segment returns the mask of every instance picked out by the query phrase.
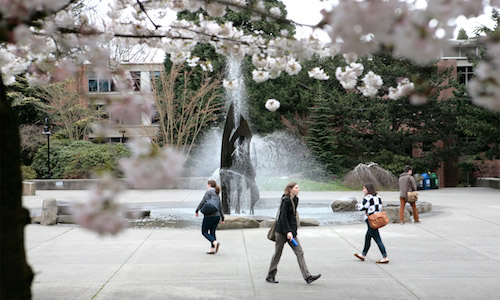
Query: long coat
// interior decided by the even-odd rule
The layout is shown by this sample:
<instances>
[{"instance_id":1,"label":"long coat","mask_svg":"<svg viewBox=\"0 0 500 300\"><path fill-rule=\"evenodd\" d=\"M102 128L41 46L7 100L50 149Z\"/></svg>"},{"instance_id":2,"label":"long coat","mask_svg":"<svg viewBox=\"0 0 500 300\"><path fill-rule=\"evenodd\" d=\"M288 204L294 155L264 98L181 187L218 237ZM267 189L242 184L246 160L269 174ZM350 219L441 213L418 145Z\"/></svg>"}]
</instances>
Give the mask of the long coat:
<instances>
[{"instance_id":1,"label":"long coat","mask_svg":"<svg viewBox=\"0 0 500 300\"><path fill-rule=\"evenodd\" d=\"M291 231L294 237L297 235L297 227L296 209L294 210L292 204L290 197L284 195L282 198L282 202L279 216L278 220L276 224L275 231L284 235ZM296 208L298 205L299 199L296 195L293 200Z\"/></svg>"},{"instance_id":2,"label":"long coat","mask_svg":"<svg viewBox=\"0 0 500 300\"><path fill-rule=\"evenodd\" d=\"M399 179L400 197L406 199L407 199L407 193L412 191L416 191L416 184L414 178L409 173L405 172L401 174L400 173Z\"/></svg>"}]
</instances>

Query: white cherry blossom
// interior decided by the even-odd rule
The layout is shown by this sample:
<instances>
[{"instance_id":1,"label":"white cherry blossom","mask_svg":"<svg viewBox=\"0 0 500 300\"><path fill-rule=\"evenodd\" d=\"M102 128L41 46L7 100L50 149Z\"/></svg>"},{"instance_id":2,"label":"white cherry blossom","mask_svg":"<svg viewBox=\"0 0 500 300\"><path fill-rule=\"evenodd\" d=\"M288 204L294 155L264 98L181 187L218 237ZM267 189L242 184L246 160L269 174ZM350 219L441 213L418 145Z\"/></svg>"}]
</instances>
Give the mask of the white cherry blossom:
<instances>
[{"instance_id":1,"label":"white cherry blossom","mask_svg":"<svg viewBox=\"0 0 500 300\"><path fill-rule=\"evenodd\" d=\"M259 83L267 81L269 78L269 74L267 71L259 70L253 70L252 73L252 77L255 82Z\"/></svg>"},{"instance_id":2,"label":"white cherry blossom","mask_svg":"<svg viewBox=\"0 0 500 300\"><path fill-rule=\"evenodd\" d=\"M273 112L279 109L280 105L280 102L275 99L268 99L265 104L265 108L270 111Z\"/></svg>"},{"instance_id":3,"label":"white cherry blossom","mask_svg":"<svg viewBox=\"0 0 500 300\"><path fill-rule=\"evenodd\" d=\"M281 9L280 11L279 7L272 7L269 11L271 15L272 15L278 18L281 17Z\"/></svg>"},{"instance_id":4,"label":"white cherry blossom","mask_svg":"<svg viewBox=\"0 0 500 300\"><path fill-rule=\"evenodd\" d=\"M414 84L407 78L405 78L398 82L398 83L396 88L392 87L389 88L389 93L388 97L391 99L396 100L402 97L404 97L410 95L414 90Z\"/></svg>"},{"instance_id":5,"label":"white cherry blossom","mask_svg":"<svg viewBox=\"0 0 500 300\"><path fill-rule=\"evenodd\" d=\"M358 77L353 69L346 65L345 70L341 67L337 67L336 72L335 74L337 79L341 84L343 88L347 90L352 89L354 89L357 83L358 79Z\"/></svg>"},{"instance_id":6,"label":"white cherry blossom","mask_svg":"<svg viewBox=\"0 0 500 300\"><path fill-rule=\"evenodd\" d=\"M293 76L298 74L302 69L302 67L295 59L291 58L287 63L285 69L288 75Z\"/></svg>"},{"instance_id":7,"label":"white cherry blossom","mask_svg":"<svg viewBox=\"0 0 500 300\"><path fill-rule=\"evenodd\" d=\"M316 67L309 71L308 72L309 77L310 77L314 78L318 80L327 80L330 78L324 71L324 70L318 67Z\"/></svg>"},{"instance_id":8,"label":"white cherry blossom","mask_svg":"<svg viewBox=\"0 0 500 300\"><path fill-rule=\"evenodd\" d=\"M230 80L224 79L223 82L223 87L228 90L235 90L241 83L242 82L238 79Z\"/></svg>"},{"instance_id":9,"label":"white cherry blossom","mask_svg":"<svg viewBox=\"0 0 500 300\"><path fill-rule=\"evenodd\" d=\"M363 84L360 88L359 86L358 89L362 92L364 96L369 97L375 97L378 92L378 91L383 84L383 82L382 78L371 71L370 71L362 78Z\"/></svg>"},{"instance_id":10,"label":"white cherry blossom","mask_svg":"<svg viewBox=\"0 0 500 300\"><path fill-rule=\"evenodd\" d=\"M500 111L500 70L485 62L482 62L477 65L475 72L476 76L472 78L468 85L468 89L476 104L494 111Z\"/></svg>"},{"instance_id":11,"label":"white cherry blossom","mask_svg":"<svg viewBox=\"0 0 500 300\"><path fill-rule=\"evenodd\" d=\"M215 2L211 2L206 5L206 10L209 15L213 17L223 17L226 13L226 5L219 3Z\"/></svg>"}]
</instances>

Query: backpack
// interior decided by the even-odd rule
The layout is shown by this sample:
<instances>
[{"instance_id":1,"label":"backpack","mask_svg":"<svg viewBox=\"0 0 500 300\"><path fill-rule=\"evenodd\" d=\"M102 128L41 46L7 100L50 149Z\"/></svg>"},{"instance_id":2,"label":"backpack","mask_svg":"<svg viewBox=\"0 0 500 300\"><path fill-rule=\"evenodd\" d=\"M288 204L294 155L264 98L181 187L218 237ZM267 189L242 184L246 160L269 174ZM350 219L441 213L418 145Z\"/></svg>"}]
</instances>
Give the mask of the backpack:
<instances>
[{"instance_id":1,"label":"backpack","mask_svg":"<svg viewBox=\"0 0 500 300\"><path fill-rule=\"evenodd\" d=\"M217 196L212 195L207 199L203 205L200 210L204 215L211 214L212 214L220 210L220 204L219 200Z\"/></svg>"}]
</instances>

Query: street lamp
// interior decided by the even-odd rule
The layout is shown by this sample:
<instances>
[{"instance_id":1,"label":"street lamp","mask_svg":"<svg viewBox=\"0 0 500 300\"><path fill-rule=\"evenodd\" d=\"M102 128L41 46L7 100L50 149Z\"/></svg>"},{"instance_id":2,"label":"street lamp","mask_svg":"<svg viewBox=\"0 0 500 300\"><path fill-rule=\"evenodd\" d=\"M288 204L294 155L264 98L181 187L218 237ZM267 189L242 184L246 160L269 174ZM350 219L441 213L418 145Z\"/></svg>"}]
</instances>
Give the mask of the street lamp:
<instances>
[{"instance_id":1,"label":"street lamp","mask_svg":"<svg viewBox=\"0 0 500 300\"><path fill-rule=\"evenodd\" d=\"M45 121L44 130L42 133L42 134L47 136L47 165L49 178L51 177L50 164L50 137L51 133L49 129L49 125L48 118L45 118Z\"/></svg>"}]
</instances>

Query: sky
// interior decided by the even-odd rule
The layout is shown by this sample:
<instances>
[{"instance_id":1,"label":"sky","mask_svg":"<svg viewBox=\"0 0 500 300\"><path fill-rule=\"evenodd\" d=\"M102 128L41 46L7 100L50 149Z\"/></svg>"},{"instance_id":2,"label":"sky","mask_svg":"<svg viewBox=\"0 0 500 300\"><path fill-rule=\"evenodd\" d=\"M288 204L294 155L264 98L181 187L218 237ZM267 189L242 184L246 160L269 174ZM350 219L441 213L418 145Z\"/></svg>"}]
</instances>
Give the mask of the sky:
<instances>
[{"instance_id":1,"label":"sky","mask_svg":"<svg viewBox=\"0 0 500 300\"><path fill-rule=\"evenodd\" d=\"M313 0L307 0L307 5L305 0L281 0L286 5L288 14L287 17L300 24L315 25L320 21L322 17L320 12L323 8L328 10L338 1L334 0L329 1ZM458 25L455 31L454 37L456 37L460 28L464 28L466 31L469 37L474 36L474 30L478 27L485 25L493 29L494 23L491 19L491 7L487 7L482 15L476 18L472 18L468 19L462 16L457 19L457 23ZM297 34L302 37L309 36L312 31L310 27L303 26L297 28ZM320 30L314 33L322 40L329 40L326 34ZM420 7L425 7L427 1L420 0L416 0L415 6Z\"/></svg>"},{"instance_id":2,"label":"sky","mask_svg":"<svg viewBox=\"0 0 500 300\"><path fill-rule=\"evenodd\" d=\"M280 0L287 6L287 17L297 23L307 25L315 25L319 23L322 18L321 11L323 8L328 10L339 1L335 0ZM454 37L456 37L460 28L464 28L470 38L474 35L474 30L483 25L493 28L495 24L491 18L492 7L487 7L482 15L476 18L472 18L468 19L464 17L460 17L456 20L458 25L455 30ZM296 26L296 33L298 38L309 37L312 31L312 27L308 26ZM98 14L105 14L108 9L107 4L109 0L88 0L99 8ZM316 29L313 34L324 42L329 42L330 40L327 34L320 29ZM152 60L160 62L164 60L164 55L162 51L153 56ZM168 23L175 19L176 12L170 11L164 21ZM415 2L416 7L426 7L426 0L407 0Z\"/></svg>"}]
</instances>

